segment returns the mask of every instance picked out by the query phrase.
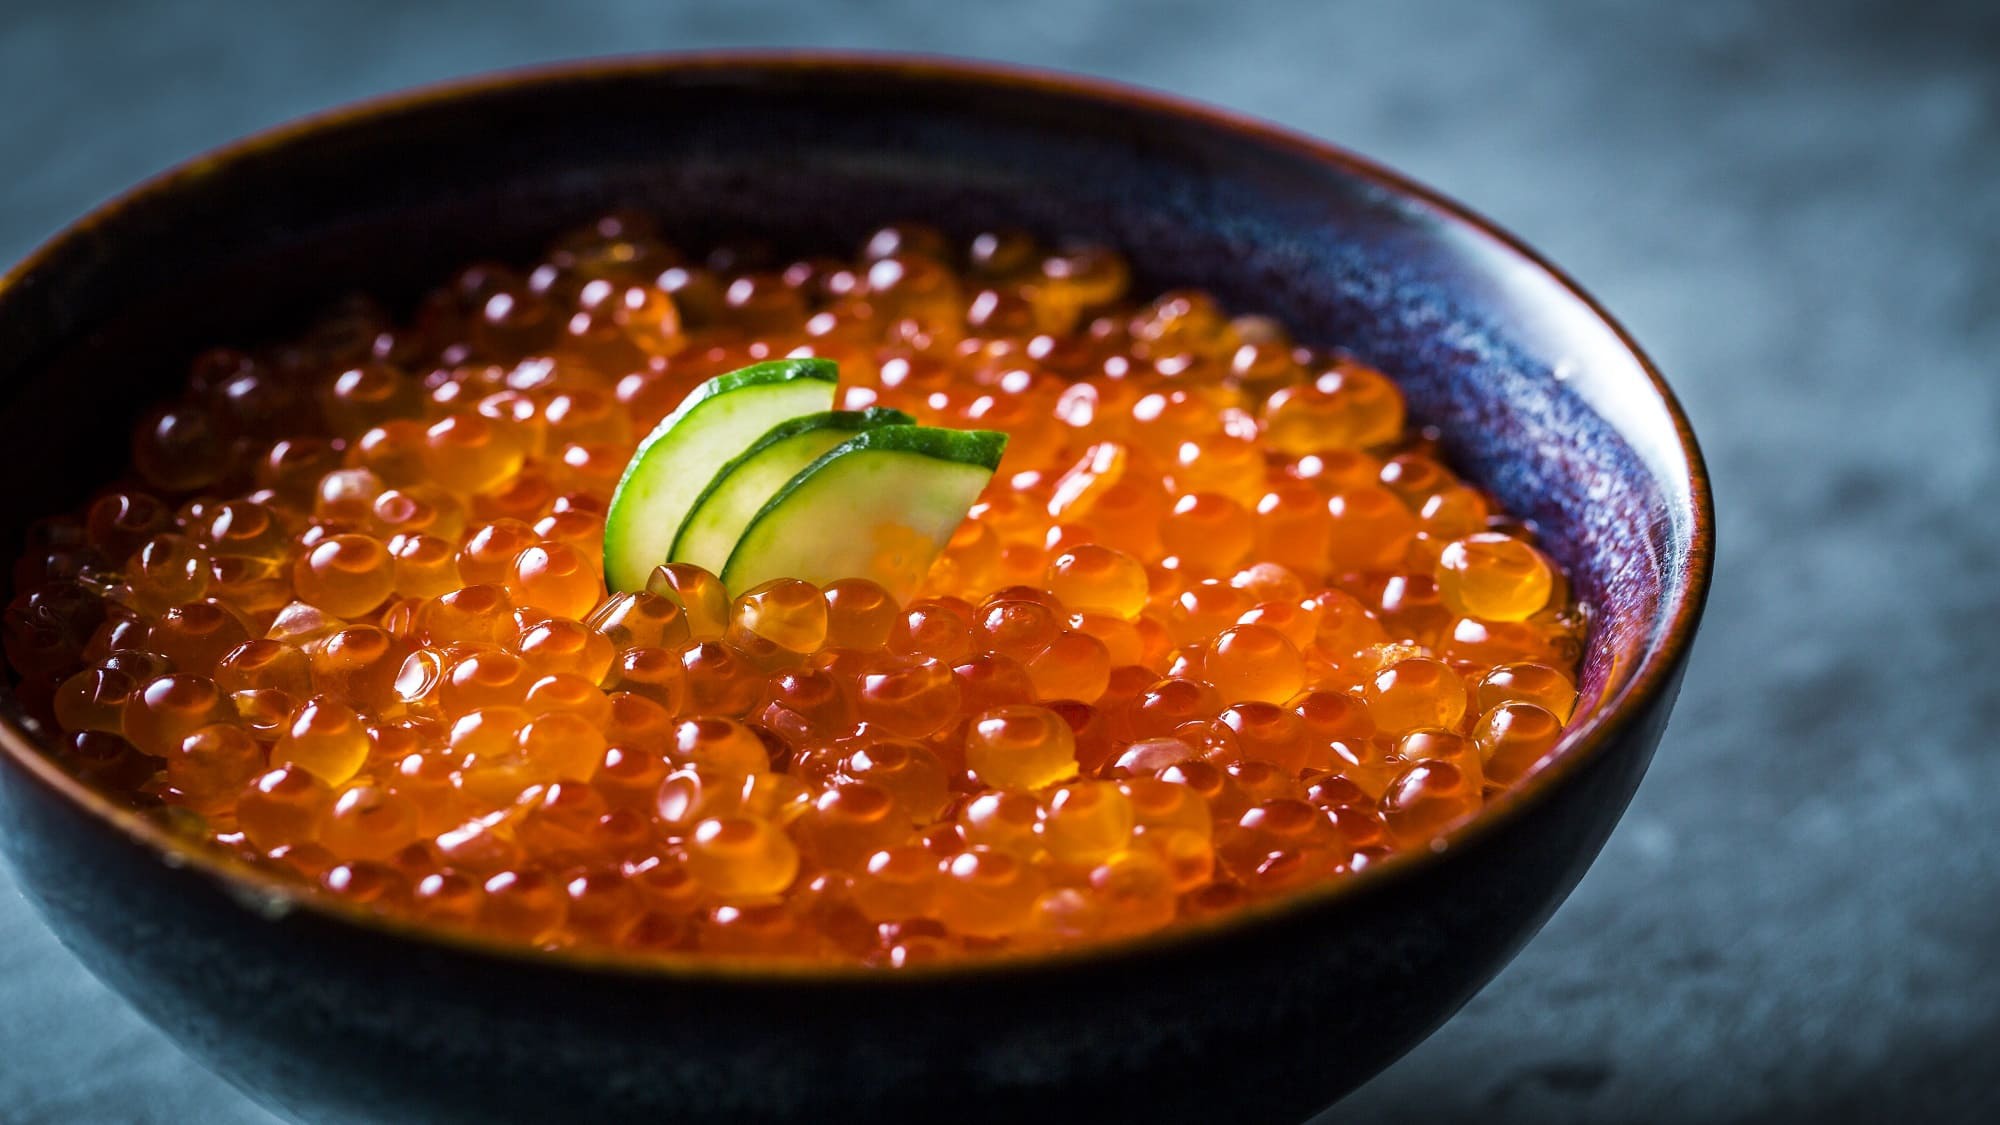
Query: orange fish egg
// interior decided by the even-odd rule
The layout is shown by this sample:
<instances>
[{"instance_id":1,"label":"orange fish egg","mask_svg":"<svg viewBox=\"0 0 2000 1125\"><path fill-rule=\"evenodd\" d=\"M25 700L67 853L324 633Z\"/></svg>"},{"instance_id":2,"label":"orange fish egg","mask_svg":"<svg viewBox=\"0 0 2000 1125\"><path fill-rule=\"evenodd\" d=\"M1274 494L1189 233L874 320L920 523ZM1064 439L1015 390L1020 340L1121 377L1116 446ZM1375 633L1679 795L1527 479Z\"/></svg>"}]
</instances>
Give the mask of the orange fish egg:
<instances>
[{"instance_id":1,"label":"orange fish egg","mask_svg":"<svg viewBox=\"0 0 2000 1125\"><path fill-rule=\"evenodd\" d=\"M252 354L217 348L194 362L185 395L147 413L134 438L131 481L35 532L20 562L5 646L66 767L123 802L198 813L168 821L316 895L530 945L841 961L888 967L1106 942L1220 914L1431 845L1553 759L1580 704L1579 660L1591 618L1552 555L1439 453L1446 443L1412 424L1393 372L1296 344L1285 326L1192 289L1142 294L1117 250L995 230L961 242L920 223L886 226L842 254L795 257L731 245L691 259L647 216L619 212L560 236L536 261L470 266L420 299L408 324L366 301L344 303L302 337ZM738 590L702 567L660 560L640 589L609 590L601 564L610 496L643 437L709 379L757 361L809 354L838 362L842 406L894 405L933 425L1007 430L1005 463L935 553L906 563L907 599L867 576L789 576Z\"/></svg>"}]
</instances>

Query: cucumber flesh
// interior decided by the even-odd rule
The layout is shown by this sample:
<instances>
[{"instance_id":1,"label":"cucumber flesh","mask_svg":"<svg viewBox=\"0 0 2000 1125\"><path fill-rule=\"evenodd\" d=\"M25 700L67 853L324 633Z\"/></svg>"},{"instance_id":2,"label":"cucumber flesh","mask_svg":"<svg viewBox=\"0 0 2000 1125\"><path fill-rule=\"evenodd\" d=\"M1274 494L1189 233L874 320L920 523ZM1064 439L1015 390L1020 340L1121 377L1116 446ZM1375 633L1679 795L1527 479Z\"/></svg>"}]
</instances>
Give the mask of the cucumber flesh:
<instances>
[{"instance_id":1,"label":"cucumber flesh","mask_svg":"<svg viewBox=\"0 0 2000 1125\"><path fill-rule=\"evenodd\" d=\"M914 424L914 418L898 410L873 408L863 411L834 411L803 416L780 423L721 469L693 503L668 554L672 561L690 563L720 574L741 535L763 506L800 472L825 453L863 431L880 426Z\"/></svg>"},{"instance_id":2,"label":"cucumber flesh","mask_svg":"<svg viewBox=\"0 0 2000 1125\"><path fill-rule=\"evenodd\" d=\"M734 594L779 577L801 578L823 585L842 578L865 577L880 583L901 602L909 599L996 470L1007 436L993 431L960 431L918 426L888 425L866 430L828 451L799 473L761 508L739 539L722 572L723 583Z\"/></svg>"},{"instance_id":3,"label":"cucumber flesh","mask_svg":"<svg viewBox=\"0 0 2000 1125\"><path fill-rule=\"evenodd\" d=\"M715 467L735 458L756 439L787 419L827 411L836 393L837 367L825 359L803 358L757 364L711 379L696 390L644 440L623 474L607 510L604 543L605 576L613 592L641 590L654 567L667 561L669 549L692 504L715 474Z\"/></svg>"}]
</instances>

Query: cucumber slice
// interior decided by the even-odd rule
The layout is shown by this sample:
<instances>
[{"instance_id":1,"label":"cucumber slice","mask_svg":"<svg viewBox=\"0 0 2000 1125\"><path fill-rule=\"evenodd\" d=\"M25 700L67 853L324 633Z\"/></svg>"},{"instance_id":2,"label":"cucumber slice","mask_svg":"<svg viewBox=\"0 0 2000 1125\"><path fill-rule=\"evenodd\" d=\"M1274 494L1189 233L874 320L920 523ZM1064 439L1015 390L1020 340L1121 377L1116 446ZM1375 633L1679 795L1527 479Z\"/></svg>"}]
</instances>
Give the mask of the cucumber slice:
<instances>
[{"instance_id":1,"label":"cucumber slice","mask_svg":"<svg viewBox=\"0 0 2000 1125\"><path fill-rule=\"evenodd\" d=\"M866 577L883 585L902 602L909 599L998 466L1007 438L1004 433L892 425L866 430L827 452L799 473L761 508L738 541L721 574L726 588L738 593L778 577L802 578L823 585L845 577Z\"/></svg>"},{"instance_id":2,"label":"cucumber slice","mask_svg":"<svg viewBox=\"0 0 2000 1125\"><path fill-rule=\"evenodd\" d=\"M761 363L713 378L694 391L639 447L620 480L607 511L604 544L605 576L611 591L641 590L654 567L668 560L668 551L694 500L714 476L714 467L736 457L745 447L779 423L798 416L827 411L836 393L837 366L826 359L804 358Z\"/></svg>"},{"instance_id":3,"label":"cucumber slice","mask_svg":"<svg viewBox=\"0 0 2000 1125\"><path fill-rule=\"evenodd\" d=\"M884 425L912 425L915 419L895 409L871 408L864 411L834 411L793 418L774 427L739 456L723 465L692 505L668 554L672 561L690 563L719 574L743 532L766 503L793 478L822 455L861 432Z\"/></svg>"}]
</instances>

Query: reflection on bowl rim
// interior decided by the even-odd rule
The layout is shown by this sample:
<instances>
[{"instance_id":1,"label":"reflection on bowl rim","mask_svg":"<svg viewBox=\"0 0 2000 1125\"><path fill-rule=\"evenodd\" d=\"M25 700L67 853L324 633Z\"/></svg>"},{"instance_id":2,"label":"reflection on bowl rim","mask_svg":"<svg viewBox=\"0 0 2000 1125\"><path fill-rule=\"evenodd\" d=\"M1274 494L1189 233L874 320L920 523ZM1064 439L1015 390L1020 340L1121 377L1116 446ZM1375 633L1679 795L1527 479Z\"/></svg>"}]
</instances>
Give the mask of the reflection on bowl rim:
<instances>
[{"instance_id":1,"label":"reflection on bowl rim","mask_svg":"<svg viewBox=\"0 0 2000 1125\"><path fill-rule=\"evenodd\" d=\"M1165 93L1107 80L990 62L876 52L750 50L617 57L513 69L429 85L356 102L266 129L174 166L103 203L44 242L0 278L0 299L74 241L147 197L175 191L235 162L333 127L523 85L656 73L746 70L806 72L821 70L947 80L1075 97L1190 119L1326 164L1435 209L1440 215L1500 244L1577 300L1609 330L1645 375L1672 422L1687 469L1691 509L1689 566L1661 579L1667 626L1609 695L1595 700L1579 724L1567 729L1548 763L1422 852L1400 851L1366 869L1202 919L1184 920L1149 934L1053 951L1028 951L886 969L842 962L747 958L692 952L665 954L589 949L544 950L480 933L376 913L305 888L204 842L177 835L151 815L118 805L57 765L13 716L0 717L0 749L31 777L159 855L165 865L199 869L252 912L274 919L296 909L311 912L387 936L464 953L524 961L540 966L631 976L756 982L868 981L877 986L1088 966L1092 963L1189 947L1337 897L1367 894L1458 844L1487 834L1544 800L1553 783L1596 754L1661 688L1690 645L1710 583L1715 518L1705 465L1683 410L1652 362L1621 324L1571 278L1522 241L1455 201L1339 146L1269 122Z\"/></svg>"}]
</instances>

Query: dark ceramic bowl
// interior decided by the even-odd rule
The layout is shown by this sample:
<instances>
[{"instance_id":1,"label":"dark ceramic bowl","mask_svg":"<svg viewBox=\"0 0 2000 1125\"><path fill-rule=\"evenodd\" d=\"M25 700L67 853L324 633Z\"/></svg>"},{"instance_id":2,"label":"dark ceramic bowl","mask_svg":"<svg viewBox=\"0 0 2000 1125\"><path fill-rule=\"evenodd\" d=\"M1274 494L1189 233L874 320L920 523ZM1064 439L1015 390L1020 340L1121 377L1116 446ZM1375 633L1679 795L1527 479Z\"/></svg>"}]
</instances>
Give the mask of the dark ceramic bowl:
<instances>
[{"instance_id":1,"label":"dark ceramic bowl","mask_svg":"<svg viewBox=\"0 0 2000 1125\"><path fill-rule=\"evenodd\" d=\"M1235 307L1278 315L1309 343L1346 345L1400 376L1417 418L1442 426L1450 458L1516 513L1532 517L1596 613L1583 676L1584 704L1557 761L1442 847L1223 921L1076 955L888 973L536 954L431 934L290 896L266 877L185 846L148 819L116 809L52 766L16 706L0 731L0 846L64 943L188 1050L266 1103L312 1121L676 1120L1298 1120L1327 1105L1421 1040L1495 974L1568 894L1622 812L1660 738L1709 583L1713 522L1700 457L1681 411L1644 356L1587 295L1507 234L1401 177L1312 139L1161 96L1076 79L931 60L766 55L673 58L576 66L416 93L288 126L183 166L87 216L0 281L0 435L10 486L0 493L0 543L13 552L29 519L70 506L117 469L128 425L204 345L282 333L318 302L355 289L406 298L477 257L522 258L559 230L620 204L656 211L681 242L749 234L800 250L846 247L876 223L913 216L961 233L999 224L1108 241L1130 252L1142 288L1202 285Z\"/></svg>"}]
</instances>

